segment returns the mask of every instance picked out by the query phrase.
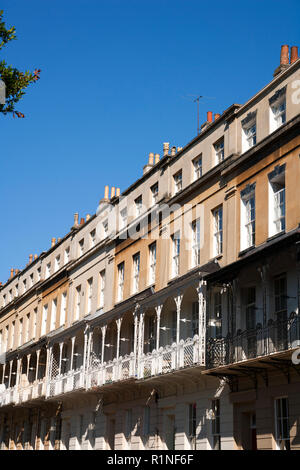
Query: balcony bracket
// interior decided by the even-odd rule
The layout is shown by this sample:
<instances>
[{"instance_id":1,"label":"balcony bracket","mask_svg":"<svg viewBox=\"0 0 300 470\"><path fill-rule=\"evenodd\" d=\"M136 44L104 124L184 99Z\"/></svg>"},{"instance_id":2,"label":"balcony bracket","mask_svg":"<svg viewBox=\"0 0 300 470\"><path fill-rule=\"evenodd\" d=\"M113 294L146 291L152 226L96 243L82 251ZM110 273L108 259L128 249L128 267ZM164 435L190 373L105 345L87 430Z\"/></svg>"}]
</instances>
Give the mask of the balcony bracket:
<instances>
[{"instance_id":1,"label":"balcony bracket","mask_svg":"<svg viewBox=\"0 0 300 470\"><path fill-rule=\"evenodd\" d=\"M262 363L270 366L273 367L283 373L287 380L287 383L290 384L290 368L291 366L290 361L274 358L271 359L267 361L259 361Z\"/></svg>"}]
</instances>

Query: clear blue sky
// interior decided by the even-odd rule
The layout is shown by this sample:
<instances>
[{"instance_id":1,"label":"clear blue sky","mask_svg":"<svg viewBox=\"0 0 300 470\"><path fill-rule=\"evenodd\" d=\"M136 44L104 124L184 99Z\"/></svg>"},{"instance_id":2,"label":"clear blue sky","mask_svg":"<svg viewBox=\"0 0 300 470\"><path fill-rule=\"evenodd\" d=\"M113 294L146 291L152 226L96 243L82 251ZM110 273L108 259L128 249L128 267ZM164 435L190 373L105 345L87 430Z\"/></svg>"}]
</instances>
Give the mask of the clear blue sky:
<instances>
[{"instance_id":1,"label":"clear blue sky","mask_svg":"<svg viewBox=\"0 0 300 470\"><path fill-rule=\"evenodd\" d=\"M1 184L0 281L6 282L11 267L22 269L28 261L28 256L49 249L52 237L63 237L73 224L73 213L78 211L80 216L95 212L106 184L118 186L123 190L140 176L149 152L162 153L162 142L169 141L172 145L183 146L196 135L196 109L189 95L201 94L214 99L203 101L201 109L201 122L205 120L205 111L222 112L233 103L242 103L271 80L274 69L278 66L281 44L300 45L299 19L300 13L300 0L217 0L213 1L185 0L2 0L6 23L16 27L18 39L8 44L1 56L9 63L22 69L42 68L41 80L32 86L18 107L27 118L0 117L1 152Z\"/></svg>"}]
</instances>

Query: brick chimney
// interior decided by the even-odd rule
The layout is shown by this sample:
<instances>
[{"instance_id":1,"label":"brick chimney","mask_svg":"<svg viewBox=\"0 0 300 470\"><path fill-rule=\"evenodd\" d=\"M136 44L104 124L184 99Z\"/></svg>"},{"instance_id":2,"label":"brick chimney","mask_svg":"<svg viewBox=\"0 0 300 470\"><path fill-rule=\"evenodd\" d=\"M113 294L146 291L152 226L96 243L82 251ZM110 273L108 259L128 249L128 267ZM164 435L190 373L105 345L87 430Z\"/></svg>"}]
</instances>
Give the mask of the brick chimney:
<instances>
[{"instance_id":1,"label":"brick chimney","mask_svg":"<svg viewBox=\"0 0 300 470\"><path fill-rule=\"evenodd\" d=\"M282 45L281 47L280 60L280 64L276 69L274 72L273 76L275 77L286 69L290 65L289 56L289 45Z\"/></svg>"},{"instance_id":2,"label":"brick chimney","mask_svg":"<svg viewBox=\"0 0 300 470\"><path fill-rule=\"evenodd\" d=\"M208 111L207 114L207 121L208 123L212 123L213 121L213 113L210 111Z\"/></svg>"},{"instance_id":3,"label":"brick chimney","mask_svg":"<svg viewBox=\"0 0 300 470\"><path fill-rule=\"evenodd\" d=\"M299 56L298 55L298 47L296 46L292 46L291 49L291 59L290 61L291 65L298 60Z\"/></svg>"}]
</instances>

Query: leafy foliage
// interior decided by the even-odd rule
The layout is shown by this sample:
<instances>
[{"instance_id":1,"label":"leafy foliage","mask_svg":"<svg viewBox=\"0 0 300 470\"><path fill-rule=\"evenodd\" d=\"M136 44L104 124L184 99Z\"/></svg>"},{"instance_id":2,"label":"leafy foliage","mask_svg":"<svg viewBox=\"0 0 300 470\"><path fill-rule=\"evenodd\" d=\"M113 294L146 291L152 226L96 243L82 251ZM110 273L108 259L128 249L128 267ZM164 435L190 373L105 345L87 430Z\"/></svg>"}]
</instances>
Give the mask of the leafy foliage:
<instances>
[{"instance_id":1,"label":"leafy foliage","mask_svg":"<svg viewBox=\"0 0 300 470\"><path fill-rule=\"evenodd\" d=\"M0 112L4 114L12 113L14 117L24 118L26 116L15 108L16 104L24 96L26 88L32 83L37 82L40 78L41 69L37 69L32 72L27 71L23 72L20 71L16 68L9 65L8 66L4 60L0 62L0 76L6 86L6 104L0 104ZM3 19L3 9L0 12L0 50L10 41L16 39L16 34L15 27L7 28Z\"/></svg>"}]
</instances>

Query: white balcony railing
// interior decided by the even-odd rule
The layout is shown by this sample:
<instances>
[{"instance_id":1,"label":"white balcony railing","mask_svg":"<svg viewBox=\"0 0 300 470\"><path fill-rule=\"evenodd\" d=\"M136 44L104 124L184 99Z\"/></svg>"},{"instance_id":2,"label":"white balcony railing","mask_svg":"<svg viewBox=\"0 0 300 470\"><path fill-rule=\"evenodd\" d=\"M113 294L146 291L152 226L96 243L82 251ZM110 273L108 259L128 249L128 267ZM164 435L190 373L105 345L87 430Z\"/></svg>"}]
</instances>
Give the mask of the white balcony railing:
<instances>
[{"instance_id":1,"label":"white balcony railing","mask_svg":"<svg viewBox=\"0 0 300 470\"><path fill-rule=\"evenodd\" d=\"M133 352L129 355L115 359L106 363L102 363L99 359L93 357L90 364L85 370L82 365L79 369L70 371L47 380L46 378L29 385L14 387L0 391L0 406L12 404L19 404L42 397L49 398L60 395L83 389L89 390L113 383L129 380L133 378L138 379L144 379L197 365L204 366L205 353L201 349L198 334L193 337L155 350L136 359Z\"/></svg>"}]
</instances>

